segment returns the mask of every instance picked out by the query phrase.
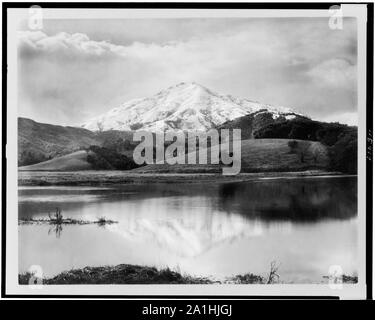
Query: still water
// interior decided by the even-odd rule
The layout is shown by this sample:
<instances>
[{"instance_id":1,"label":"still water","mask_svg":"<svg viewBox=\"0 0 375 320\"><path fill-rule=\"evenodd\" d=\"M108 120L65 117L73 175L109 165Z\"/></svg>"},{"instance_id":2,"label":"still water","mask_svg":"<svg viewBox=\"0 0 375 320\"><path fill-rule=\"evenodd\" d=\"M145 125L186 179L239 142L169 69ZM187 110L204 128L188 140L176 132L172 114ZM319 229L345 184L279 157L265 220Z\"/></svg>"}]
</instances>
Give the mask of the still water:
<instances>
[{"instance_id":1,"label":"still water","mask_svg":"<svg viewBox=\"0 0 375 320\"><path fill-rule=\"evenodd\" d=\"M45 276L52 276L62 271L89 266L115 265L122 263L172 268L193 275L211 276L220 279L233 275L248 273L266 275L272 261L278 261L280 281L299 283L324 282L323 276L328 274L330 265L340 265L346 275L357 272L357 178L339 178L327 177L266 180L217 184L194 183L190 184L143 184L109 187L19 187L19 218L45 218L58 207L65 218L92 220L104 216L108 219L117 220L117 224L99 226L95 224L85 225L63 225L61 230L57 230L48 225L19 225L19 272L24 272L32 265L41 265Z\"/></svg>"}]
</instances>

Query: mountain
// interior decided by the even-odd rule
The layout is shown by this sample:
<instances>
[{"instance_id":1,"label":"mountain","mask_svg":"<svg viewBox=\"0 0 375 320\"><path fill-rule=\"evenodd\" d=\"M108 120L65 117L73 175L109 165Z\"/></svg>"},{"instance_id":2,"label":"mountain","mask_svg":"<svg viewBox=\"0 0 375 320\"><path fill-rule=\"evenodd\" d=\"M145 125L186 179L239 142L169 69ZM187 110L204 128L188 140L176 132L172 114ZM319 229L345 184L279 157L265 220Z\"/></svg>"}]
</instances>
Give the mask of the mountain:
<instances>
[{"instance_id":1,"label":"mountain","mask_svg":"<svg viewBox=\"0 0 375 320\"><path fill-rule=\"evenodd\" d=\"M279 107L263 104L246 99L237 98L230 95L222 95L212 91L199 84L193 82L191 83L181 83L161 91L152 97L130 100L115 108L84 123L81 127L93 131L120 130L141 130L154 131L174 130L178 129L183 130L206 130L217 126L223 123L248 114L264 110L270 113L275 120L282 115L287 115L290 117L297 115L291 109L284 107Z\"/></svg>"}]
</instances>

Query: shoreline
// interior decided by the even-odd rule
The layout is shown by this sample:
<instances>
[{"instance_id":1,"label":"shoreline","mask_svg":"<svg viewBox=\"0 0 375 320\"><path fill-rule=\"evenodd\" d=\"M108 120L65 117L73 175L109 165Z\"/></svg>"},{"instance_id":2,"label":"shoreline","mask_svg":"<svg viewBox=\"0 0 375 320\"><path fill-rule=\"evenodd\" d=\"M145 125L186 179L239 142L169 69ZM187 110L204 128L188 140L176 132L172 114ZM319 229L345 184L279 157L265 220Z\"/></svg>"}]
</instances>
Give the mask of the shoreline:
<instances>
[{"instance_id":1,"label":"shoreline","mask_svg":"<svg viewBox=\"0 0 375 320\"><path fill-rule=\"evenodd\" d=\"M293 178L346 177L354 177L358 175L342 174L344 173L318 170L307 170L309 171L286 172L265 172L243 173L232 176L227 176L215 173L139 173L123 171L73 171L69 172L53 171L18 171L18 186L106 186L128 184L157 183L226 183L252 181L264 179L264 180Z\"/></svg>"},{"instance_id":2,"label":"shoreline","mask_svg":"<svg viewBox=\"0 0 375 320\"><path fill-rule=\"evenodd\" d=\"M194 276L182 274L178 271L172 270L168 268L158 269L155 267L125 264L120 264L115 266L86 267L79 269L73 269L68 271L64 271L50 278L37 278L32 274L28 272L24 273L18 275L18 281L20 285L28 285L36 283L45 285L90 284L202 284L262 284L264 285L284 283L277 273L278 268L271 264L270 270L263 276L250 273L229 276L222 280L208 276ZM354 275L342 275L342 283L351 284L358 283L358 277ZM322 282L317 283L325 284L329 282L329 276L322 276Z\"/></svg>"}]
</instances>

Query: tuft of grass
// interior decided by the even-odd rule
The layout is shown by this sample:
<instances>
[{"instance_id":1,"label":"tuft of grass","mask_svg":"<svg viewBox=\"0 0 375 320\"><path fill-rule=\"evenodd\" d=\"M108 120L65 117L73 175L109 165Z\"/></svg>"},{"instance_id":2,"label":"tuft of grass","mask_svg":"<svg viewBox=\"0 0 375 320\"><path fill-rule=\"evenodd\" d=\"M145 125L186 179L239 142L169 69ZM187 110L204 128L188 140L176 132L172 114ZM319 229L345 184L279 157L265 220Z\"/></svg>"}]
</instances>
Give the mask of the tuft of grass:
<instances>
[{"instance_id":1,"label":"tuft of grass","mask_svg":"<svg viewBox=\"0 0 375 320\"><path fill-rule=\"evenodd\" d=\"M248 274L241 275L237 275L231 278L229 278L227 282L231 283L240 284L264 284L266 283L264 278L263 277L258 275L254 275L253 273L246 273Z\"/></svg>"},{"instance_id":2,"label":"tuft of grass","mask_svg":"<svg viewBox=\"0 0 375 320\"><path fill-rule=\"evenodd\" d=\"M91 267L86 267L82 269L75 269L61 273L52 278L47 278L43 279L43 284L49 285L50 284L205 284L212 283L211 281L205 278L197 278L188 276L184 276L177 272L171 270L167 268L159 270L153 267L122 264L115 266ZM30 273L27 273L19 275L19 285L29 284L29 280L32 275Z\"/></svg>"},{"instance_id":3,"label":"tuft of grass","mask_svg":"<svg viewBox=\"0 0 375 320\"><path fill-rule=\"evenodd\" d=\"M358 276L356 275L348 275L344 274L336 279L342 283L347 284L354 284L358 283ZM327 276L323 276L324 279L332 280L332 278L333 277L325 275Z\"/></svg>"},{"instance_id":4,"label":"tuft of grass","mask_svg":"<svg viewBox=\"0 0 375 320\"><path fill-rule=\"evenodd\" d=\"M28 272L21 274L18 275L18 280L19 284L29 284L29 282L31 278L33 275L32 273Z\"/></svg>"},{"instance_id":5,"label":"tuft of grass","mask_svg":"<svg viewBox=\"0 0 375 320\"><path fill-rule=\"evenodd\" d=\"M158 269L154 267L124 264L113 266L87 267L80 269L74 269L63 272L51 278L37 279L39 284L51 285L62 284L266 284L271 284L279 281L279 277L276 273L280 265L273 261L271 265L269 273L265 277L251 273L247 273L242 275L238 275L222 280L218 280L211 277L201 277L182 274L178 271L167 268ZM30 280L34 275L28 272L19 275L19 285L25 285L30 284ZM357 283L359 278L355 275L343 275L343 283ZM328 276L323 277L328 279Z\"/></svg>"},{"instance_id":6,"label":"tuft of grass","mask_svg":"<svg viewBox=\"0 0 375 320\"><path fill-rule=\"evenodd\" d=\"M358 283L358 276L356 275L345 275L345 273L342 277L343 284L344 283Z\"/></svg>"},{"instance_id":7,"label":"tuft of grass","mask_svg":"<svg viewBox=\"0 0 375 320\"><path fill-rule=\"evenodd\" d=\"M278 270L281 264L277 264L276 261L272 261L270 265L270 270L267 276L265 277L251 273L247 273L242 275L237 275L226 280L226 283L245 284L273 284L278 282L280 277L277 273Z\"/></svg>"},{"instance_id":8,"label":"tuft of grass","mask_svg":"<svg viewBox=\"0 0 375 320\"><path fill-rule=\"evenodd\" d=\"M96 223L100 226L105 226L103 225L117 223L117 221L112 220L105 218L107 217L101 216L103 217L99 217L95 223Z\"/></svg>"}]
</instances>

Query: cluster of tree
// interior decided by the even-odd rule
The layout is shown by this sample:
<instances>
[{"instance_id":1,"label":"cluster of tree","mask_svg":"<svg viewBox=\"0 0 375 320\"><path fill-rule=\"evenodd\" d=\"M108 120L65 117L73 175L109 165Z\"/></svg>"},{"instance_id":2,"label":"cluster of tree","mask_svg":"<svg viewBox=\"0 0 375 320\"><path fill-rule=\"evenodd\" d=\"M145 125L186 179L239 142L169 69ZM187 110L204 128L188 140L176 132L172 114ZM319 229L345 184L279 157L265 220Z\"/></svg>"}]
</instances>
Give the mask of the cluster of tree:
<instances>
[{"instance_id":1,"label":"cluster of tree","mask_svg":"<svg viewBox=\"0 0 375 320\"><path fill-rule=\"evenodd\" d=\"M327 146L329 151L331 165L331 169L343 172L352 173L357 173L357 128L337 123L327 123L305 119L297 119L270 124L254 132L254 138L276 138L293 139L318 141Z\"/></svg>"},{"instance_id":2,"label":"cluster of tree","mask_svg":"<svg viewBox=\"0 0 375 320\"><path fill-rule=\"evenodd\" d=\"M135 147L140 143L136 141L132 141L132 138L128 137L129 138L114 137L110 136L103 139L102 147L109 149L117 153L124 154L128 156L132 153ZM169 146L176 141L176 137L173 141L164 141L163 147L165 151ZM186 134L185 141L185 154L189 153L189 147L188 138ZM210 135L207 140L207 148L210 148L212 143ZM196 150L199 150L199 141L200 140L196 139L195 146ZM156 159L156 149L157 148L153 147L153 158ZM157 145L156 144L156 138L153 134L153 146ZM221 141L221 137L219 134L219 144ZM174 152L173 156L177 156L177 152ZM141 153L144 155L144 152Z\"/></svg>"},{"instance_id":3,"label":"cluster of tree","mask_svg":"<svg viewBox=\"0 0 375 320\"><path fill-rule=\"evenodd\" d=\"M47 156L42 154L43 153L36 153L29 150L22 150L19 155L18 164L18 166L25 166L30 165L49 160L50 158L51 160L51 156Z\"/></svg>"},{"instance_id":4,"label":"cluster of tree","mask_svg":"<svg viewBox=\"0 0 375 320\"><path fill-rule=\"evenodd\" d=\"M303 144L295 140L292 140L288 142L288 144L291 153L294 153L298 155L300 159L300 162L303 163L305 162L305 157L308 151L309 147L309 145ZM314 161L316 164L317 160L317 155L314 155Z\"/></svg>"},{"instance_id":5,"label":"cluster of tree","mask_svg":"<svg viewBox=\"0 0 375 320\"><path fill-rule=\"evenodd\" d=\"M94 170L130 170L139 166L130 158L124 155L119 153L112 149L107 148L93 145L88 148L89 154L88 152L87 161L92 165Z\"/></svg>"},{"instance_id":6,"label":"cluster of tree","mask_svg":"<svg viewBox=\"0 0 375 320\"><path fill-rule=\"evenodd\" d=\"M331 161L331 165L332 169L337 170L342 172L353 173L353 174L357 173L357 161L358 149L357 134L357 130L353 130L351 131L343 132L338 138L336 142L329 150L330 157Z\"/></svg>"},{"instance_id":7,"label":"cluster of tree","mask_svg":"<svg viewBox=\"0 0 375 320\"><path fill-rule=\"evenodd\" d=\"M331 146L335 144L342 133L348 131L352 130L352 127L337 123L326 123L312 120L305 118L297 118L299 119L280 122L275 122L261 128L254 132L254 138L274 138L295 139L304 140L319 141L326 145Z\"/></svg>"},{"instance_id":8,"label":"cluster of tree","mask_svg":"<svg viewBox=\"0 0 375 320\"><path fill-rule=\"evenodd\" d=\"M129 139L119 138L114 139L110 138L108 138L103 141L102 147L109 149L118 153L123 153L129 151L133 151L136 146L137 146L138 142L134 142Z\"/></svg>"}]
</instances>

